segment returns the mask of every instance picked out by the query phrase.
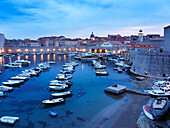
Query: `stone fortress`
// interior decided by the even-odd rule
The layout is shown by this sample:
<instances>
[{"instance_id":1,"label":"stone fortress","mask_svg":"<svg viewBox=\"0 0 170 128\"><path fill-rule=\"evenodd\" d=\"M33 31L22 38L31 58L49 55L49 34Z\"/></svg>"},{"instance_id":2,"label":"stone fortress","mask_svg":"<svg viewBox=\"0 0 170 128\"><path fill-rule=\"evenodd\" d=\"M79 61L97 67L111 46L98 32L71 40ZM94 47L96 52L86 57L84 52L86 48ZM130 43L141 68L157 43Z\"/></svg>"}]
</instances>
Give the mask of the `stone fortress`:
<instances>
[{"instance_id":1,"label":"stone fortress","mask_svg":"<svg viewBox=\"0 0 170 128\"><path fill-rule=\"evenodd\" d=\"M166 77L170 76L170 25L166 27L164 27L164 46L162 50L161 49L153 50L142 49L138 49L135 51L131 51L130 54L130 61L133 63L131 68L130 70L132 73L144 76L155 77Z\"/></svg>"}]
</instances>

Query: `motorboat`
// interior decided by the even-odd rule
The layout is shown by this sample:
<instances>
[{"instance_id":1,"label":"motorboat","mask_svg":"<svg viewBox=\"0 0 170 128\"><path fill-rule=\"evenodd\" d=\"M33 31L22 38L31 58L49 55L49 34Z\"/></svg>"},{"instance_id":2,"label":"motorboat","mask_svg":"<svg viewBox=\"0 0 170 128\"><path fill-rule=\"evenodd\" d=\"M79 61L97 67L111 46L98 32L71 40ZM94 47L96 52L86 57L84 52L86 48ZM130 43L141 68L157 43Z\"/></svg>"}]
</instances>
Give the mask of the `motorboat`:
<instances>
[{"instance_id":1,"label":"motorboat","mask_svg":"<svg viewBox=\"0 0 170 128\"><path fill-rule=\"evenodd\" d=\"M54 99L44 100L41 102L44 104L56 104L61 103L65 101L63 98L56 98L58 99Z\"/></svg>"},{"instance_id":2,"label":"motorboat","mask_svg":"<svg viewBox=\"0 0 170 128\"><path fill-rule=\"evenodd\" d=\"M16 77L11 77L11 80L24 80L25 81L30 79L30 77L26 77L18 76L14 76Z\"/></svg>"},{"instance_id":3,"label":"motorboat","mask_svg":"<svg viewBox=\"0 0 170 128\"><path fill-rule=\"evenodd\" d=\"M96 66L95 64L95 69L103 69L107 67L105 65L97 64Z\"/></svg>"},{"instance_id":4,"label":"motorboat","mask_svg":"<svg viewBox=\"0 0 170 128\"><path fill-rule=\"evenodd\" d=\"M117 69L118 73L122 73L123 69L122 71L122 68L119 68Z\"/></svg>"},{"instance_id":5,"label":"motorboat","mask_svg":"<svg viewBox=\"0 0 170 128\"><path fill-rule=\"evenodd\" d=\"M70 63L72 64L70 65L77 66L79 65L79 63L75 61L71 61Z\"/></svg>"},{"instance_id":6,"label":"motorboat","mask_svg":"<svg viewBox=\"0 0 170 128\"><path fill-rule=\"evenodd\" d=\"M20 85L20 84L24 83L24 80L8 80L7 82L3 82L2 81L3 85L12 86Z\"/></svg>"},{"instance_id":7,"label":"motorboat","mask_svg":"<svg viewBox=\"0 0 170 128\"><path fill-rule=\"evenodd\" d=\"M102 69L98 69L97 71L96 69L96 75L109 75L107 71L106 73L106 71Z\"/></svg>"},{"instance_id":8,"label":"motorboat","mask_svg":"<svg viewBox=\"0 0 170 128\"><path fill-rule=\"evenodd\" d=\"M64 83L55 82L57 83L52 82L54 83L50 83L50 86L63 86L67 87L69 86Z\"/></svg>"},{"instance_id":9,"label":"motorboat","mask_svg":"<svg viewBox=\"0 0 170 128\"><path fill-rule=\"evenodd\" d=\"M22 72L27 74L28 73L32 76L38 76L39 74L37 73L40 73L32 69L29 69Z\"/></svg>"},{"instance_id":10,"label":"motorboat","mask_svg":"<svg viewBox=\"0 0 170 128\"><path fill-rule=\"evenodd\" d=\"M144 77L136 77L137 80L141 81L145 79Z\"/></svg>"},{"instance_id":11,"label":"motorboat","mask_svg":"<svg viewBox=\"0 0 170 128\"><path fill-rule=\"evenodd\" d=\"M22 63L10 63L8 64L7 64L2 65L6 68L21 68L22 67Z\"/></svg>"},{"instance_id":12,"label":"motorboat","mask_svg":"<svg viewBox=\"0 0 170 128\"><path fill-rule=\"evenodd\" d=\"M150 110L154 116L157 120L161 118L168 110L169 105L169 101L167 97L157 97L159 98L155 98L152 103L151 105L151 109Z\"/></svg>"},{"instance_id":13,"label":"motorboat","mask_svg":"<svg viewBox=\"0 0 170 128\"><path fill-rule=\"evenodd\" d=\"M60 97L71 96L72 95L72 91L70 90L71 91L57 93L52 93L51 96L54 97Z\"/></svg>"},{"instance_id":14,"label":"motorboat","mask_svg":"<svg viewBox=\"0 0 170 128\"><path fill-rule=\"evenodd\" d=\"M26 73L22 72L24 73L18 75L18 76L23 77L31 77L31 74L30 73Z\"/></svg>"},{"instance_id":15,"label":"motorboat","mask_svg":"<svg viewBox=\"0 0 170 128\"><path fill-rule=\"evenodd\" d=\"M0 97L2 97L6 96L6 93L2 91L0 91Z\"/></svg>"},{"instance_id":16,"label":"motorboat","mask_svg":"<svg viewBox=\"0 0 170 128\"><path fill-rule=\"evenodd\" d=\"M97 55L95 55L91 53L84 53L81 57L81 61L87 61L98 60L99 58L99 56Z\"/></svg>"},{"instance_id":17,"label":"motorboat","mask_svg":"<svg viewBox=\"0 0 170 128\"><path fill-rule=\"evenodd\" d=\"M72 82L69 80L64 80L66 81L60 80L53 80L49 82L52 83L60 83L70 85L72 85Z\"/></svg>"},{"instance_id":18,"label":"motorboat","mask_svg":"<svg viewBox=\"0 0 170 128\"><path fill-rule=\"evenodd\" d=\"M24 66L28 66L31 62L27 60L21 59L23 60L17 60L13 62L18 63L20 63Z\"/></svg>"},{"instance_id":19,"label":"motorboat","mask_svg":"<svg viewBox=\"0 0 170 128\"><path fill-rule=\"evenodd\" d=\"M55 64L57 62L53 61L48 61L48 64Z\"/></svg>"},{"instance_id":20,"label":"motorboat","mask_svg":"<svg viewBox=\"0 0 170 128\"><path fill-rule=\"evenodd\" d=\"M0 91L5 92L12 91L13 89L13 87L10 87L2 85L0 87Z\"/></svg>"},{"instance_id":21,"label":"motorboat","mask_svg":"<svg viewBox=\"0 0 170 128\"><path fill-rule=\"evenodd\" d=\"M64 90L68 87L64 86L49 86L50 90L60 91L63 90Z\"/></svg>"},{"instance_id":22,"label":"motorboat","mask_svg":"<svg viewBox=\"0 0 170 128\"><path fill-rule=\"evenodd\" d=\"M5 116L4 116L0 118L0 122L2 123L9 124L13 124L20 119L19 118L19 117Z\"/></svg>"},{"instance_id":23,"label":"motorboat","mask_svg":"<svg viewBox=\"0 0 170 128\"><path fill-rule=\"evenodd\" d=\"M78 55L74 57L74 59L79 60L81 60L81 56L79 55Z\"/></svg>"},{"instance_id":24,"label":"motorboat","mask_svg":"<svg viewBox=\"0 0 170 128\"><path fill-rule=\"evenodd\" d=\"M60 73L65 74L72 74L73 72L73 70L63 70L65 71L61 70L60 69Z\"/></svg>"},{"instance_id":25,"label":"motorboat","mask_svg":"<svg viewBox=\"0 0 170 128\"><path fill-rule=\"evenodd\" d=\"M37 66L43 70L49 69L50 67L50 66L48 62L46 62L38 64L39 65Z\"/></svg>"},{"instance_id":26,"label":"motorboat","mask_svg":"<svg viewBox=\"0 0 170 128\"><path fill-rule=\"evenodd\" d=\"M148 91L148 94L152 97L170 97L170 89L166 87L162 88L159 89L161 90L154 90Z\"/></svg>"},{"instance_id":27,"label":"motorboat","mask_svg":"<svg viewBox=\"0 0 170 128\"><path fill-rule=\"evenodd\" d=\"M144 105L143 107L143 111L147 118L151 119L149 120L154 120L155 118L150 110L151 107L147 105Z\"/></svg>"},{"instance_id":28,"label":"motorboat","mask_svg":"<svg viewBox=\"0 0 170 128\"><path fill-rule=\"evenodd\" d=\"M42 72L43 70L40 68L39 67L36 67L32 69L38 73L38 74Z\"/></svg>"},{"instance_id":29,"label":"motorboat","mask_svg":"<svg viewBox=\"0 0 170 128\"><path fill-rule=\"evenodd\" d=\"M97 64L98 62L96 60L92 60L92 64L93 66Z\"/></svg>"},{"instance_id":30,"label":"motorboat","mask_svg":"<svg viewBox=\"0 0 170 128\"><path fill-rule=\"evenodd\" d=\"M72 75L70 74L57 74L59 75L55 78L58 80L67 80L72 78Z\"/></svg>"}]
</instances>

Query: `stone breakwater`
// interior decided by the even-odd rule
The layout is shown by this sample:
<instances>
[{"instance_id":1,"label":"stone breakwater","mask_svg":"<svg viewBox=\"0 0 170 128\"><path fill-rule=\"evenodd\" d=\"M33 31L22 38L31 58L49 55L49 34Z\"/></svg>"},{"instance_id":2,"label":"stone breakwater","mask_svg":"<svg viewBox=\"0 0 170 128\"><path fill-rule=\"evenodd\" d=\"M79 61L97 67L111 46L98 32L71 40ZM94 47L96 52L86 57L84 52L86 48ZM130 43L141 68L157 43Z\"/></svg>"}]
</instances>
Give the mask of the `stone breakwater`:
<instances>
[{"instance_id":1,"label":"stone breakwater","mask_svg":"<svg viewBox=\"0 0 170 128\"><path fill-rule=\"evenodd\" d=\"M170 52L168 51L163 52L151 50L150 51L146 50L138 50L136 51L131 51L130 56L130 61L133 63L131 68L130 70L132 73L144 76L152 77L156 77L160 78L161 77L165 77L170 76Z\"/></svg>"}]
</instances>

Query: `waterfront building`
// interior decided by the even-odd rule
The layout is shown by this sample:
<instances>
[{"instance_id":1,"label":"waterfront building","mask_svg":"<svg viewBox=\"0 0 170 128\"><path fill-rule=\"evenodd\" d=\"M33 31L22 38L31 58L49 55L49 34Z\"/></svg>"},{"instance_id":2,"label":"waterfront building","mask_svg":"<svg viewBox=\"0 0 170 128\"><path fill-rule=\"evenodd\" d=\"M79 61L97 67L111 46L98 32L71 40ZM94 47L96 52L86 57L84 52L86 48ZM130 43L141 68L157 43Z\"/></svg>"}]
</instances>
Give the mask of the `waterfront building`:
<instances>
[{"instance_id":1,"label":"waterfront building","mask_svg":"<svg viewBox=\"0 0 170 128\"><path fill-rule=\"evenodd\" d=\"M139 42L143 42L143 31L141 30L139 30L138 36L138 40Z\"/></svg>"},{"instance_id":2,"label":"waterfront building","mask_svg":"<svg viewBox=\"0 0 170 128\"><path fill-rule=\"evenodd\" d=\"M170 51L170 25L165 27L164 28L164 50L166 51Z\"/></svg>"}]
</instances>

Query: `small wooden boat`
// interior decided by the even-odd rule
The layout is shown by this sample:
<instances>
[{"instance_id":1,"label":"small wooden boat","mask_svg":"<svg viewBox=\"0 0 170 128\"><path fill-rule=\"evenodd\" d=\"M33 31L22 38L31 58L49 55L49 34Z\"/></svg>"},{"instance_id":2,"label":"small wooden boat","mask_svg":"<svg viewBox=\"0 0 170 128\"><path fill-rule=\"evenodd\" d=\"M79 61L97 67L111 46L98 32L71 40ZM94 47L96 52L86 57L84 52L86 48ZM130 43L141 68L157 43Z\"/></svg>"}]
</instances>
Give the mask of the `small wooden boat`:
<instances>
[{"instance_id":1,"label":"small wooden boat","mask_svg":"<svg viewBox=\"0 0 170 128\"><path fill-rule=\"evenodd\" d=\"M147 118L151 119L152 120L156 119L155 118L150 110L151 107L147 105L144 105L143 107L143 111Z\"/></svg>"},{"instance_id":2,"label":"small wooden boat","mask_svg":"<svg viewBox=\"0 0 170 128\"><path fill-rule=\"evenodd\" d=\"M167 97L157 97L159 98L155 98L152 103L151 105L151 109L150 110L154 116L157 120L161 118L168 110L169 105L169 101Z\"/></svg>"},{"instance_id":3,"label":"small wooden boat","mask_svg":"<svg viewBox=\"0 0 170 128\"><path fill-rule=\"evenodd\" d=\"M58 93L54 93L50 95L53 97L60 97L71 96L72 95L72 91L70 89L70 91Z\"/></svg>"},{"instance_id":4,"label":"small wooden boat","mask_svg":"<svg viewBox=\"0 0 170 128\"><path fill-rule=\"evenodd\" d=\"M56 98L58 99L54 99L44 100L41 102L44 104L56 104L61 103L65 101L63 98Z\"/></svg>"},{"instance_id":5,"label":"small wooden boat","mask_svg":"<svg viewBox=\"0 0 170 128\"><path fill-rule=\"evenodd\" d=\"M9 124L13 124L20 119L19 118L19 117L5 116L4 116L0 118L0 122L2 123Z\"/></svg>"}]
</instances>

